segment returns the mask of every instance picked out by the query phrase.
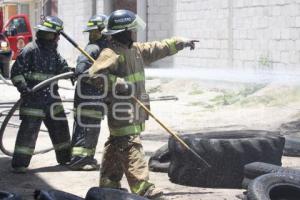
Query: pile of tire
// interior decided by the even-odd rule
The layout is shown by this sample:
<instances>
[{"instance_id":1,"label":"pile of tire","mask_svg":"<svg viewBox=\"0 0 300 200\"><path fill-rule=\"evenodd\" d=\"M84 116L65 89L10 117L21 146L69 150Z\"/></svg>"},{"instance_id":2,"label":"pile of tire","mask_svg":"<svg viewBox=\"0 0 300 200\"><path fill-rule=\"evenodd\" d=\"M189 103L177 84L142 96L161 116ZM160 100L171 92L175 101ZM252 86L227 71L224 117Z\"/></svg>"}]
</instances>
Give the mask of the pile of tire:
<instances>
[{"instance_id":1,"label":"pile of tire","mask_svg":"<svg viewBox=\"0 0 300 200\"><path fill-rule=\"evenodd\" d=\"M93 187L92 189L91 187L87 193L85 198L82 198L72 194L65 192L57 190L36 190L34 195L34 199L37 200L148 200L145 198L129 193L125 191L115 189L105 188Z\"/></svg>"},{"instance_id":2,"label":"pile of tire","mask_svg":"<svg viewBox=\"0 0 300 200\"><path fill-rule=\"evenodd\" d=\"M168 173L170 180L174 183L188 186L222 188L241 188L244 175L243 173L244 165L254 162L264 162L277 165L281 165L281 161L285 139L276 132L270 132L254 130L241 130L237 131L230 131L201 133L182 136L182 139L194 150L212 166L208 168L199 160L174 139L170 137L168 145L170 156L170 163Z\"/></svg>"},{"instance_id":3,"label":"pile of tire","mask_svg":"<svg viewBox=\"0 0 300 200\"><path fill-rule=\"evenodd\" d=\"M247 200L300 200L300 170L288 168L284 168L279 166L273 165L267 163L255 162L245 166L244 171L245 176L243 182L243 186L247 191L244 199Z\"/></svg>"}]
</instances>

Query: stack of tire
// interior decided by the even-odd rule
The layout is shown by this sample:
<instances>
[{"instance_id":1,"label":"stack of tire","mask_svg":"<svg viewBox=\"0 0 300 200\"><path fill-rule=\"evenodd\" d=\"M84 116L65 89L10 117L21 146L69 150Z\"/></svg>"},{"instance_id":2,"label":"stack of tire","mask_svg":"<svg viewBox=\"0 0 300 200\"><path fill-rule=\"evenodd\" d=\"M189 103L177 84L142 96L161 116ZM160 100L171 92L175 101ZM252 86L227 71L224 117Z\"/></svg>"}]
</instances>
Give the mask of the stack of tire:
<instances>
[{"instance_id":1,"label":"stack of tire","mask_svg":"<svg viewBox=\"0 0 300 200\"><path fill-rule=\"evenodd\" d=\"M147 199L121 190L105 188L94 187L88 190L85 198L82 198L72 194L65 192L57 190L36 190L34 195L34 199L37 200L147 200Z\"/></svg>"},{"instance_id":2,"label":"stack of tire","mask_svg":"<svg viewBox=\"0 0 300 200\"><path fill-rule=\"evenodd\" d=\"M174 183L188 186L222 188L241 188L244 175L243 172L245 165L254 162L264 162L277 165L281 165L281 160L285 141L284 137L280 136L278 132L271 132L256 130L240 130L236 131L231 131L200 133L187 135L183 135L182 138L194 151L208 162L211 166L209 169L204 163L187 150L173 138L169 138L168 146L169 151L168 154L164 147L151 158L149 164L151 171L168 171L169 178ZM163 161L166 165L168 156L170 163L168 167L156 164L152 161ZM159 157L159 152L162 153Z\"/></svg>"},{"instance_id":3,"label":"stack of tire","mask_svg":"<svg viewBox=\"0 0 300 200\"><path fill-rule=\"evenodd\" d=\"M271 164L258 162L254 162L245 166L244 173L243 188L247 189L245 200L249 200L300 200L300 170L288 168L285 168Z\"/></svg>"}]
</instances>

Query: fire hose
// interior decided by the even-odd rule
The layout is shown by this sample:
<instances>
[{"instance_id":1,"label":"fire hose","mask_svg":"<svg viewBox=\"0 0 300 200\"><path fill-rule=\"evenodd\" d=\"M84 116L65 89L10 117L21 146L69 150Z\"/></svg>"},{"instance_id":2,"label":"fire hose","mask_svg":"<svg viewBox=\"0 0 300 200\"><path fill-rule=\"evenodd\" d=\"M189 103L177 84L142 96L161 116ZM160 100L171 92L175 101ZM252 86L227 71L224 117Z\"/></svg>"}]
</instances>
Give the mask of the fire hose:
<instances>
[{"instance_id":1,"label":"fire hose","mask_svg":"<svg viewBox=\"0 0 300 200\"><path fill-rule=\"evenodd\" d=\"M4 154L8 156L12 156L14 154L8 150L4 147L3 140L4 132L6 128L9 123L9 121L13 115L16 110L17 110L23 99L23 98L27 98L26 97L25 95L24 97L20 98L13 106L11 109L7 114L1 126L0 131L0 149ZM61 79L66 79L72 77L74 73L72 72L67 72L53 77L41 82L32 88L32 91L33 93L51 84L52 82L57 81ZM46 153L52 150L53 150L53 148L49 148L44 150L34 152L34 155Z\"/></svg>"}]
</instances>

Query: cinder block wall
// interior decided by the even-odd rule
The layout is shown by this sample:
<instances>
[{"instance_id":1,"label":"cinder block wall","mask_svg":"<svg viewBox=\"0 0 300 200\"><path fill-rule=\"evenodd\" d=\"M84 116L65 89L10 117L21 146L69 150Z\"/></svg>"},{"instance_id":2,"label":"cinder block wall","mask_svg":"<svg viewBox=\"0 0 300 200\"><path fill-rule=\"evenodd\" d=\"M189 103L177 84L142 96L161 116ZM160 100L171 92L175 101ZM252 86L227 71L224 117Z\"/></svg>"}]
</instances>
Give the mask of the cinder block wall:
<instances>
[{"instance_id":1,"label":"cinder block wall","mask_svg":"<svg viewBox=\"0 0 300 200\"><path fill-rule=\"evenodd\" d=\"M270 1L266 0L177 0L175 12L175 35L179 35L201 40L195 52L182 51L175 59L175 66L214 67L229 67L253 69L273 69L280 70L295 69L299 67L300 61L300 0L274 0Z\"/></svg>"},{"instance_id":2,"label":"cinder block wall","mask_svg":"<svg viewBox=\"0 0 300 200\"><path fill-rule=\"evenodd\" d=\"M274 0L270 1L264 0L235 0L233 6L234 6L233 21L233 30L234 46L233 50L234 66L238 67L282 70L295 69L299 68L300 60L300 0Z\"/></svg>"},{"instance_id":3,"label":"cinder block wall","mask_svg":"<svg viewBox=\"0 0 300 200\"><path fill-rule=\"evenodd\" d=\"M155 41L160 40L174 36L175 16L176 16L174 12L177 0L148 0L147 3L148 3L147 8L147 40L150 41ZM174 58L173 57L169 57L154 63L150 66L157 67L173 67L173 62Z\"/></svg>"},{"instance_id":4,"label":"cinder block wall","mask_svg":"<svg viewBox=\"0 0 300 200\"><path fill-rule=\"evenodd\" d=\"M76 2L68 0L58 0L58 15L64 22L64 30L70 37L74 38L77 43L82 47L86 45L88 41L87 35L82 33L83 30L88 20L91 16L92 10L91 11L92 5L92 0L76 0ZM79 55L79 51L76 49L68 42L61 36L59 44L59 50L64 58L68 60L69 64L74 66L78 55Z\"/></svg>"},{"instance_id":5,"label":"cinder block wall","mask_svg":"<svg viewBox=\"0 0 300 200\"><path fill-rule=\"evenodd\" d=\"M177 4L175 8L175 35L196 39L200 41L197 45L197 49L194 51L185 50L179 53L175 58L175 67L204 67L227 66L229 58L229 17L228 0L177 0Z\"/></svg>"},{"instance_id":6,"label":"cinder block wall","mask_svg":"<svg viewBox=\"0 0 300 200\"><path fill-rule=\"evenodd\" d=\"M139 0L137 5L146 7L143 14L148 27L146 37L148 41L159 40L173 36L181 36L201 40L195 51L191 51L185 50L174 56L152 64L152 66L167 67L228 67L254 69L297 69L300 63L300 0L189 0L149 0L142 4L143 0ZM75 5L74 1L67 0L58 0L58 15L64 20L65 26L65 31L78 41L81 46L86 45L87 39L81 32L92 12L91 6L93 0L77 0ZM60 46L63 56L70 60L75 61L79 51L75 49L62 38ZM97 0L97 13L102 13L109 14L112 8L110 0Z\"/></svg>"}]
</instances>

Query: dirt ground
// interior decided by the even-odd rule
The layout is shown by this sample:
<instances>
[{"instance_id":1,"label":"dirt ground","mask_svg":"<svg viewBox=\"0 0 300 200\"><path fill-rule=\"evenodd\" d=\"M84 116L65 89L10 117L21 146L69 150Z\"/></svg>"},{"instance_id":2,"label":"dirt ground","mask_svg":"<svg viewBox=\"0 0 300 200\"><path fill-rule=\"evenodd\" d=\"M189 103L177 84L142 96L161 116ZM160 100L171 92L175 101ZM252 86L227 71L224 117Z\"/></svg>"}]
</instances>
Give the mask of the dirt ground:
<instances>
[{"instance_id":1,"label":"dirt ground","mask_svg":"<svg viewBox=\"0 0 300 200\"><path fill-rule=\"evenodd\" d=\"M155 101L151 103L152 112L172 129L180 133L193 133L202 131L254 129L261 130L282 130L282 124L299 120L300 114L300 89L299 85L267 84L260 84L208 81L177 79L169 79L147 78L147 89L152 97L156 97L168 95L174 95L178 97L178 101ZM31 162L28 173L23 175L17 175L10 172L10 158L0 153L0 190L5 190L22 194L28 200L33 199L32 194L35 189L47 189L52 188L69 192L84 197L89 188L98 185L99 171L81 172L71 171L57 165L53 152L34 156ZM164 199L171 200L233 200L238 199L235 195L242 194L243 190L202 188L188 187L174 184L170 182L167 174L150 172L150 180L165 191ZM144 147L148 159L153 152L167 142L168 134L157 125L151 118L146 125L146 130L142 135ZM0 97L1 101L17 100L18 94L14 87L0 84L1 93ZM100 138L96 153L96 158L100 163L104 142L108 135L107 122L103 120ZM5 132L4 143L7 148L13 150L17 129L10 126ZM39 136L36 149L44 149L51 146L47 133L41 132ZM300 167L300 158L283 157L283 166ZM73 91L60 90L61 96L65 98L73 98ZM70 83L66 81L61 81L60 85L71 87ZM68 115L70 128L72 131L72 114ZM67 110L72 108L72 103L65 103ZM125 177L122 181L123 187L128 187ZM11 122L19 123L18 118L14 117ZM285 134L290 134L289 130L284 129ZM293 134L300 135L296 130Z\"/></svg>"}]
</instances>

